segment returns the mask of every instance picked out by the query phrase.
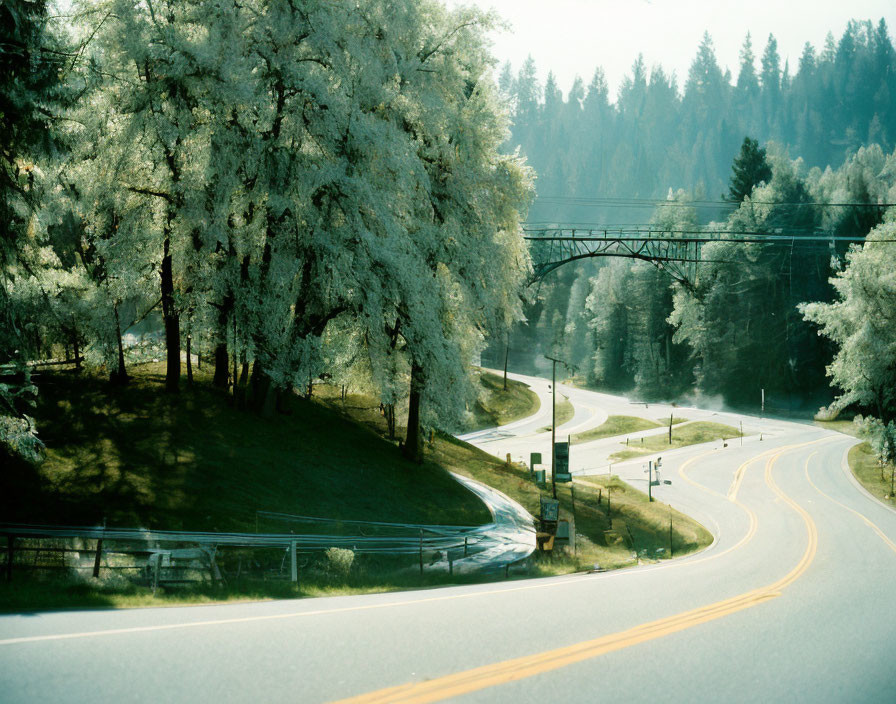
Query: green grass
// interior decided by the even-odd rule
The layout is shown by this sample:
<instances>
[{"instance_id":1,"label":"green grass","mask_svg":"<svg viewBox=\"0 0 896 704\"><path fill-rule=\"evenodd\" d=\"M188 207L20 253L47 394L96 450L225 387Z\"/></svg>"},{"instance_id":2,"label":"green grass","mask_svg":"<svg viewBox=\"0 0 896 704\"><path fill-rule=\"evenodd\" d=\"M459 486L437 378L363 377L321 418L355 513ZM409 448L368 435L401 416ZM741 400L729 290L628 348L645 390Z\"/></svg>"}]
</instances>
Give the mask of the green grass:
<instances>
[{"instance_id":1,"label":"green grass","mask_svg":"<svg viewBox=\"0 0 896 704\"><path fill-rule=\"evenodd\" d=\"M390 592L450 585L483 583L505 578L502 574L449 575L445 570L428 569L422 576L414 568L388 572L375 568L354 569L347 577L334 577L322 572L308 573L300 571L298 584L282 579L241 578L224 584L214 585L208 582L189 586L160 586L154 594L151 588L130 583L123 580L87 579L66 575L39 576L31 574L18 574L12 582L0 581L0 613L17 613L72 608L127 608L199 605L213 603L229 603ZM553 574L539 565L534 565L526 575L522 567L512 570L510 579Z\"/></svg>"},{"instance_id":2,"label":"green grass","mask_svg":"<svg viewBox=\"0 0 896 704\"><path fill-rule=\"evenodd\" d=\"M708 442L715 440L732 438L740 436L740 431L734 427L718 423L700 421L673 430L671 445L667 433L662 433L632 440L627 448L612 454L609 459L613 461L620 461L669 449L674 449L686 446Z\"/></svg>"},{"instance_id":3,"label":"green grass","mask_svg":"<svg viewBox=\"0 0 896 704\"><path fill-rule=\"evenodd\" d=\"M575 482L574 496L569 484L558 484L561 519L573 520L578 537L575 555L556 557L545 564L541 562L541 568L551 574L561 574L589 568L596 562L607 569L633 565L632 548L628 543L608 543L606 533L616 521L622 520L630 527L635 539L635 550L648 549L652 555L657 547L668 548L668 506L658 502L648 503L647 496L616 478L612 477L612 519L606 516L606 477L589 477ZM477 454L474 460L457 469L459 473L493 486L518 502L534 515L540 514L540 496L550 497L549 485L541 489L529 479L528 469L516 464L495 463L493 457L472 447ZM673 511L673 537L675 554L679 555L701 549L711 543L712 537L700 524L683 514ZM451 448L471 447L461 441L445 437L436 446L441 462L450 463Z\"/></svg>"},{"instance_id":4,"label":"green grass","mask_svg":"<svg viewBox=\"0 0 896 704\"><path fill-rule=\"evenodd\" d=\"M580 493L581 485L591 485L591 496L599 489L605 504L609 486L613 532L624 540L628 536L634 542L625 548L638 553L646 550L649 556L655 556L657 548L663 548L667 557L670 553L678 557L703 549L712 543L712 534L692 518L659 501L648 501L647 495L615 477L600 476L577 479L576 493ZM621 543L614 545L608 540L609 545L597 550L597 557L602 566L613 567L621 560L631 560L630 550L627 555L622 552ZM670 518L672 526L671 543L669 530Z\"/></svg>"},{"instance_id":5,"label":"green grass","mask_svg":"<svg viewBox=\"0 0 896 704\"><path fill-rule=\"evenodd\" d=\"M47 460L37 469L22 464L0 471L0 515L5 521L96 526L105 518L109 526L206 531L255 531L255 510L359 520L470 525L490 521L490 515L480 500L458 484L432 459L421 466L403 460L396 445L320 403L295 397L288 399L288 413L265 418L253 412L234 409L203 375L177 397L164 393L160 364L130 370L136 377L127 388L113 389L105 379L85 374L42 375L36 417L40 435L47 446Z\"/></svg>"},{"instance_id":6,"label":"green grass","mask_svg":"<svg viewBox=\"0 0 896 704\"><path fill-rule=\"evenodd\" d=\"M681 417L671 417L671 425L675 425L686 422L690 419ZM669 427L670 423L670 419L668 418L662 417L658 419L660 425L667 427Z\"/></svg>"},{"instance_id":7,"label":"green grass","mask_svg":"<svg viewBox=\"0 0 896 704\"><path fill-rule=\"evenodd\" d=\"M574 407L567 397L559 394L560 398L557 400L555 413L556 419L556 424L558 428L573 418L575 414ZM537 432L547 432L551 431L551 424L538 430Z\"/></svg>"},{"instance_id":8,"label":"green grass","mask_svg":"<svg viewBox=\"0 0 896 704\"><path fill-rule=\"evenodd\" d=\"M889 466L881 467L869 443L863 442L850 448L848 456L848 463L853 474L862 486L874 496L884 503L896 507L896 497L891 494L893 467ZM839 419L831 421L814 420L814 425L855 437L859 437L859 427L851 420Z\"/></svg>"},{"instance_id":9,"label":"green grass","mask_svg":"<svg viewBox=\"0 0 896 704\"><path fill-rule=\"evenodd\" d=\"M885 504L896 507L896 497L891 495L892 477L893 467L885 465L881 467L869 443L863 442L850 448L848 455L848 463L853 474L862 486L870 493ZM851 420L839 420L825 421L814 420L814 424L821 427L855 437L859 437L859 427Z\"/></svg>"},{"instance_id":10,"label":"green grass","mask_svg":"<svg viewBox=\"0 0 896 704\"><path fill-rule=\"evenodd\" d=\"M481 372L479 379L484 392L472 410L473 420L468 430L473 431L507 424L536 413L540 407L539 397L524 383L510 379L507 382L507 391L503 389L504 382L503 377L487 372Z\"/></svg>"},{"instance_id":11,"label":"green grass","mask_svg":"<svg viewBox=\"0 0 896 704\"><path fill-rule=\"evenodd\" d=\"M871 447L866 441L851 448L848 455L848 461L851 469L858 480L871 494L886 504L896 507L896 499L891 494L891 486L893 467L889 466L881 467Z\"/></svg>"},{"instance_id":12,"label":"green grass","mask_svg":"<svg viewBox=\"0 0 896 704\"><path fill-rule=\"evenodd\" d=\"M842 420L824 421L814 420L813 424L826 429L838 432L855 437L858 437L859 428L854 424L852 420Z\"/></svg>"},{"instance_id":13,"label":"green grass","mask_svg":"<svg viewBox=\"0 0 896 704\"><path fill-rule=\"evenodd\" d=\"M491 520L483 504L447 475L449 469L496 487L538 516L541 496L551 492L532 483L526 468L504 462L453 437L438 434L426 445L424 465L404 463L395 444L386 439L386 422L372 398L350 394L343 402L334 390L315 390L316 400L289 399L288 414L267 418L232 408L201 373L194 387L173 398L163 392L161 366L131 370L137 376L129 387L115 390L97 376L62 374L43 377L37 418L49 455L41 469L5 468L0 479L0 507L5 520L95 525L105 515L109 524L164 529L254 531L254 509L349 519L468 524ZM187 588L159 588L157 594L120 578L42 577L19 570L10 584L0 584L0 610L15 611L73 607L118 607L174 605L385 591L492 580L497 576L463 577L429 570L422 576L404 561L358 556L349 576L335 579L319 568L301 571L299 587L282 580L235 579L233 566L221 565L230 576L226 587L200 584ZM633 564L632 551L668 545L668 508L659 503L647 504L645 496L616 480L611 518L606 515L606 490L597 479L575 484L575 501L569 484L558 486L562 517L575 521L577 553L536 558L530 575L562 574L599 564L607 569ZM691 519L673 513L675 554L704 547L708 533ZM634 539L634 546L606 538L614 523L624 522Z\"/></svg>"},{"instance_id":14,"label":"green grass","mask_svg":"<svg viewBox=\"0 0 896 704\"><path fill-rule=\"evenodd\" d=\"M603 438L627 434L659 427L659 423L644 418L629 416L609 416L605 422L597 427L571 436L571 443L579 444Z\"/></svg>"}]
</instances>

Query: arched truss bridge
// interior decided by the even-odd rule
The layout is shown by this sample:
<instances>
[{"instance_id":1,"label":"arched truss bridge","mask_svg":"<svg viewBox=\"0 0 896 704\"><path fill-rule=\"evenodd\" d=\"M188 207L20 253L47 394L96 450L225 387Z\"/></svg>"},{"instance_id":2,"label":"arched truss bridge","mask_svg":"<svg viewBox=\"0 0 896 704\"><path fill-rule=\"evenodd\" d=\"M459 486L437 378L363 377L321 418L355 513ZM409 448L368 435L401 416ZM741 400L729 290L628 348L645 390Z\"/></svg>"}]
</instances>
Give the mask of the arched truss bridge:
<instances>
[{"instance_id":1,"label":"arched truss bridge","mask_svg":"<svg viewBox=\"0 0 896 704\"><path fill-rule=\"evenodd\" d=\"M832 253L836 252L837 245L864 242L864 237L837 236L821 231L803 234L740 232L724 230L709 231L697 230L670 230L655 228L621 229L524 226L524 237L529 243L533 266L532 283L539 281L564 264L582 259L609 256L636 259L648 262L687 288L693 289L696 283L699 264L720 261L701 258L702 245L713 242L755 243L780 246L811 245L830 248Z\"/></svg>"}]
</instances>

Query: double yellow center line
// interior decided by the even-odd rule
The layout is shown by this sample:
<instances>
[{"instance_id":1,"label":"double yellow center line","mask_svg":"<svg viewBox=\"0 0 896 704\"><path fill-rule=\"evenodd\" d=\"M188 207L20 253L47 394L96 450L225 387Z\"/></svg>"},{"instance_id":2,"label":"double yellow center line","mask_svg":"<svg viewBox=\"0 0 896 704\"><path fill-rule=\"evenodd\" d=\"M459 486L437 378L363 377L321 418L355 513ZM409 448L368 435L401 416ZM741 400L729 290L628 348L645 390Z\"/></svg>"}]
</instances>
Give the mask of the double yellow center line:
<instances>
[{"instance_id":1,"label":"double yellow center line","mask_svg":"<svg viewBox=\"0 0 896 704\"><path fill-rule=\"evenodd\" d=\"M417 704L440 701L494 686L516 681L669 635L752 607L776 597L806 571L815 557L818 542L816 526L807 512L779 489L772 476L772 469L778 458L784 453L813 443L803 443L765 452L740 466L735 475L735 482L727 497L748 512L751 522L749 531L735 546L709 559L720 556L750 540L756 531L756 515L737 500L736 495L747 466L766 456L765 481L776 494L800 515L807 528L808 543L804 554L793 570L776 582L722 601L606 636L557 649L505 661L422 682L400 685L342 700L335 704L374 704L378 703ZM814 455L814 451L806 461L806 468ZM683 465L681 475L690 482L696 484L683 474Z\"/></svg>"}]
</instances>

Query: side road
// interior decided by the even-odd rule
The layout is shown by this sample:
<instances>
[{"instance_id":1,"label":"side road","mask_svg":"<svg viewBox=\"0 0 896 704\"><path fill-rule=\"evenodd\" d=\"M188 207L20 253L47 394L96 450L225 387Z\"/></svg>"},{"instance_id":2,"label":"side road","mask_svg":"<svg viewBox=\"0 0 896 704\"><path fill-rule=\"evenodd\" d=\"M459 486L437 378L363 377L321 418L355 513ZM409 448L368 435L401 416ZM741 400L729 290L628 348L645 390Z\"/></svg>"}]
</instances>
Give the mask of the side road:
<instances>
[{"instance_id":1,"label":"side road","mask_svg":"<svg viewBox=\"0 0 896 704\"><path fill-rule=\"evenodd\" d=\"M483 536L477 542L476 552L465 556L460 551L446 555L439 562L447 568L449 558L453 563L453 568L456 572L463 573L498 570L525 559L534 552L536 546L534 518L524 507L501 492L482 483L452 472L455 479L474 493L486 504L493 517L493 522L476 528L469 534Z\"/></svg>"}]
</instances>

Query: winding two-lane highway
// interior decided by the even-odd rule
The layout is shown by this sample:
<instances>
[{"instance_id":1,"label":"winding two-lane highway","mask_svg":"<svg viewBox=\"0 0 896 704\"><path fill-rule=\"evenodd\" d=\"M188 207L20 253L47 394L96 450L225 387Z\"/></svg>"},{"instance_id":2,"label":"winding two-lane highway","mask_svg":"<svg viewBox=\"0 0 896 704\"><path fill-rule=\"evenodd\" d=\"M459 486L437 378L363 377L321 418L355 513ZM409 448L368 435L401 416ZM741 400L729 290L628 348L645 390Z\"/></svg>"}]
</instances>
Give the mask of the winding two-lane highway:
<instances>
[{"instance_id":1,"label":"winding two-lane highway","mask_svg":"<svg viewBox=\"0 0 896 704\"><path fill-rule=\"evenodd\" d=\"M0 616L0 700L5 701L265 701L318 702L348 698L360 702L482 701L894 701L896 693L891 651L896 631L891 595L896 579L896 513L865 494L849 476L844 457L854 439L807 425L731 416L721 422L744 421L756 435L723 448L720 443L681 449L663 456L664 476L673 482L659 488L660 498L703 521L717 538L709 549L686 558L615 572L389 594L190 608L68 612ZM538 417L474 439L492 451L524 455L540 441L532 436L546 424ZM581 390L568 390L571 402L596 424L628 402ZM598 471L605 441L574 448L573 469ZM612 471L644 482L639 460Z\"/></svg>"}]
</instances>

